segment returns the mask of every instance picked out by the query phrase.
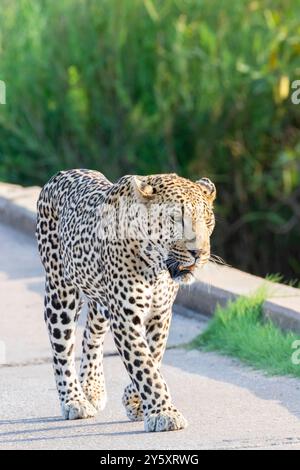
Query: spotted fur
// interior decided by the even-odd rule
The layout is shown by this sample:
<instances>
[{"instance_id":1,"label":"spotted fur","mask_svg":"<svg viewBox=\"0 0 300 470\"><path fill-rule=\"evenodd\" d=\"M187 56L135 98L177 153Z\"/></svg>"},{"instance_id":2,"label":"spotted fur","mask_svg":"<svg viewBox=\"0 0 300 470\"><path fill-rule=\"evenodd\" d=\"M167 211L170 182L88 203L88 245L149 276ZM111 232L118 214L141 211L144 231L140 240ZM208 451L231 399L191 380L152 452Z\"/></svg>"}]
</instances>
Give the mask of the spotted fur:
<instances>
[{"instance_id":1,"label":"spotted fur","mask_svg":"<svg viewBox=\"0 0 300 470\"><path fill-rule=\"evenodd\" d=\"M209 260L210 252L209 240L214 227L213 202L215 195L215 186L206 177L194 183L174 174L140 177L126 175L113 184L99 172L81 169L58 172L42 189L38 202L37 232L38 248L45 271L45 307L44 314L52 348L54 373L64 419L90 418L105 407L106 400L105 382L103 371L103 343L106 331L111 328L116 346L130 378L130 384L125 389L122 401L130 420L144 420L145 431L162 431L182 429L187 425L186 420L173 404L168 387L161 373L161 363L167 340L173 303L180 283L191 283L198 269ZM159 209L156 217L158 236L153 240L153 227L145 224L145 212L131 211L135 206L144 208L168 206L177 207L170 220L178 222L183 229L181 236L176 236L176 226L169 238L161 234L165 221ZM76 325L81 307L83 294L88 300L88 312L82 347L82 355L79 377L76 372L74 350ZM118 233L107 236L116 219L112 209L116 209L119 228L130 228L131 232L120 237ZM126 209L121 204L124 198L127 202Z\"/></svg>"}]
</instances>

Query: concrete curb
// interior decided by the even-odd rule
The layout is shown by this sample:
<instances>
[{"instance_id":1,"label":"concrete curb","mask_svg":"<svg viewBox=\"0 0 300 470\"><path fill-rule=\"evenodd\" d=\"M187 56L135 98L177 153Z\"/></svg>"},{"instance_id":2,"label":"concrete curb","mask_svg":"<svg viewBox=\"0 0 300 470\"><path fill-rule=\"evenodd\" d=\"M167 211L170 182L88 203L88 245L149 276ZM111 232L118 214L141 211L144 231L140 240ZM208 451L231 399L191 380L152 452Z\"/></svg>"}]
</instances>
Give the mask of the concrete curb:
<instances>
[{"instance_id":1,"label":"concrete curb","mask_svg":"<svg viewBox=\"0 0 300 470\"><path fill-rule=\"evenodd\" d=\"M213 315L217 304L224 306L228 301L236 298L241 295L248 295L254 291L266 281L259 277L251 275L233 268L208 264L202 271L198 282L186 287L181 288L176 299L176 303L187 309L207 315ZM23 188L22 186L5 183L0 183L0 221L7 223L32 236L35 232L36 214L36 202L41 188L37 187ZM284 330L292 330L300 333L300 289L269 282L271 295L265 303L264 308L265 316L271 319Z\"/></svg>"},{"instance_id":2,"label":"concrete curb","mask_svg":"<svg viewBox=\"0 0 300 470\"><path fill-rule=\"evenodd\" d=\"M231 300L233 300L242 295L249 295L266 283L270 294L264 305L264 314L266 318L270 318L275 323L283 330L291 330L300 333L300 289L293 288L282 284L270 282L262 278L241 271L237 269L224 266L217 266L213 264L208 264L202 271L199 277L199 281L189 286L181 288L178 294L176 301L178 304L194 311L198 311L206 315L213 315L217 305L225 306Z\"/></svg>"},{"instance_id":3,"label":"concrete curb","mask_svg":"<svg viewBox=\"0 0 300 470\"><path fill-rule=\"evenodd\" d=\"M36 222L36 202L41 189L40 187L31 187L27 188L17 185L5 183L0 183L0 221L4 222L31 235L34 235Z\"/></svg>"}]
</instances>

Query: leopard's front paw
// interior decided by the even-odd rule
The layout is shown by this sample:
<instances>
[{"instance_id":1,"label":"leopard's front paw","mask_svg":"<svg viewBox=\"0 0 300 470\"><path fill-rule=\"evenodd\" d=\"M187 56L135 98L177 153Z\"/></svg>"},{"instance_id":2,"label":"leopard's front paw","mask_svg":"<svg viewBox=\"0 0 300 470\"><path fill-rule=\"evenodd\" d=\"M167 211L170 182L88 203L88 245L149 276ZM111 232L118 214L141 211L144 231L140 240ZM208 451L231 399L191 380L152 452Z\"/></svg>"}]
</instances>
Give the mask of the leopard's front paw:
<instances>
[{"instance_id":1,"label":"leopard's front paw","mask_svg":"<svg viewBox=\"0 0 300 470\"><path fill-rule=\"evenodd\" d=\"M188 424L187 421L181 413L172 405L170 408L164 411L152 411L145 417L144 426L146 432L154 432L173 431L182 429L186 428Z\"/></svg>"},{"instance_id":2,"label":"leopard's front paw","mask_svg":"<svg viewBox=\"0 0 300 470\"><path fill-rule=\"evenodd\" d=\"M127 416L131 421L143 421L144 419L144 415L142 406L142 402L138 394L133 390L131 385L130 385L125 388L122 400L123 405L125 408Z\"/></svg>"},{"instance_id":3,"label":"leopard's front paw","mask_svg":"<svg viewBox=\"0 0 300 470\"><path fill-rule=\"evenodd\" d=\"M97 414L97 410L95 408L86 398L79 400L78 399L70 400L62 404L61 408L63 417L66 420L84 419L93 417Z\"/></svg>"}]
</instances>

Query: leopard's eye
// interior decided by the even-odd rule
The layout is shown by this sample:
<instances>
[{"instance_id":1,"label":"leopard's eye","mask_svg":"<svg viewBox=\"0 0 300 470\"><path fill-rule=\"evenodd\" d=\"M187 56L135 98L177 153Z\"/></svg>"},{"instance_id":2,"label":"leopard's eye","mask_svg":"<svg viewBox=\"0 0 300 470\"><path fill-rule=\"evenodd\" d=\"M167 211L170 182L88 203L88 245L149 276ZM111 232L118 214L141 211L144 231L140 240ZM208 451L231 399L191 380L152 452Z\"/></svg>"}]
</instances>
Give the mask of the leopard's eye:
<instances>
[{"instance_id":1,"label":"leopard's eye","mask_svg":"<svg viewBox=\"0 0 300 470\"><path fill-rule=\"evenodd\" d=\"M183 235L183 219L181 211L175 210L170 215L171 226L171 230L172 236L176 239L182 239Z\"/></svg>"},{"instance_id":2,"label":"leopard's eye","mask_svg":"<svg viewBox=\"0 0 300 470\"><path fill-rule=\"evenodd\" d=\"M182 224L182 212L178 210L173 210L170 215L170 218L172 222L177 224L178 223Z\"/></svg>"},{"instance_id":3,"label":"leopard's eye","mask_svg":"<svg viewBox=\"0 0 300 470\"><path fill-rule=\"evenodd\" d=\"M173 216L173 218L174 222L181 223L182 221L182 214L180 213L175 213Z\"/></svg>"}]
</instances>

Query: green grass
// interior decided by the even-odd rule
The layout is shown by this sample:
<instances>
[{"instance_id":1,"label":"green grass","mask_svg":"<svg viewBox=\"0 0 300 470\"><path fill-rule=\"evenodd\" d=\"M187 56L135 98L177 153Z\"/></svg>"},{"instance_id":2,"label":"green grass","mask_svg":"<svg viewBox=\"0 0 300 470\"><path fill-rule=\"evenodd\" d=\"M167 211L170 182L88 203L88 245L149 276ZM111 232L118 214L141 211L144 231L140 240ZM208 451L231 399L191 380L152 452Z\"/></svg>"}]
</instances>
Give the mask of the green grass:
<instances>
[{"instance_id":1,"label":"green grass","mask_svg":"<svg viewBox=\"0 0 300 470\"><path fill-rule=\"evenodd\" d=\"M215 315L204 332L192 341L189 347L194 348L199 348L206 351L217 351L223 354L235 357L247 364L272 375L288 375L300 377L300 365L293 364L291 356L295 353L296 359L300 360L300 343L296 346L295 341L300 341L300 335L290 332L283 332L269 320L263 318L263 304L267 297L267 288L263 287L250 297L240 297L235 301L230 302L226 307L217 307Z\"/></svg>"}]
</instances>

